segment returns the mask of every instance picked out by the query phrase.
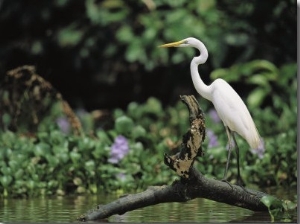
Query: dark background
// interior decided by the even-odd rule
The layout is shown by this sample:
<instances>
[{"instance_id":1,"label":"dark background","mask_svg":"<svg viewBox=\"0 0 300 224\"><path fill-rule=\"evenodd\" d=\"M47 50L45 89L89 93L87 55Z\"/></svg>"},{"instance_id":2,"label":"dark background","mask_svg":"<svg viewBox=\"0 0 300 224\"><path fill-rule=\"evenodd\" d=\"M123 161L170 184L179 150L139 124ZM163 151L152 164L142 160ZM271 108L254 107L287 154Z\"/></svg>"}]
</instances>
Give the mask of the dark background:
<instances>
[{"instance_id":1,"label":"dark background","mask_svg":"<svg viewBox=\"0 0 300 224\"><path fill-rule=\"evenodd\" d=\"M296 62L296 2L289 0L250 0L245 2L234 0L210 1L203 0L193 1L138 1L134 0L122 1L110 0L102 1L84 0L86 1L64 0L47 1L43 0L18 0L14 1L0 0L0 81L2 82L7 71L22 65L35 65L38 73L53 85L73 107L82 107L88 110L101 109L124 108L131 101L143 102L150 96L158 97L164 105L175 103L181 94L196 94L191 81L189 71L189 64L195 52L194 50L162 49L156 48L160 44L178 40L191 36L201 39L206 45L210 54L209 59L199 70L205 82L210 83L209 73L217 68L226 68L236 63L241 63L257 59L266 59L279 66L291 62ZM233 86L242 95L248 93L241 82Z\"/></svg>"}]
</instances>

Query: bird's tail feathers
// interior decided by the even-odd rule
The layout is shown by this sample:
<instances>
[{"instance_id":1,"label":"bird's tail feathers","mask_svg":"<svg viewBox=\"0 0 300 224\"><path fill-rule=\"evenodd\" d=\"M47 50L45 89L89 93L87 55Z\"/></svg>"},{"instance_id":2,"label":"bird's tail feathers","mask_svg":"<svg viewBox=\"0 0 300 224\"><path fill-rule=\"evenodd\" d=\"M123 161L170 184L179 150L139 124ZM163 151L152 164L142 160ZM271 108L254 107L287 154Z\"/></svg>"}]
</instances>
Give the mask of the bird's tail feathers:
<instances>
[{"instance_id":1,"label":"bird's tail feathers","mask_svg":"<svg viewBox=\"0 0 300 224\"><path fill-rule=\"evenodd\" d=\"M257 154L259 158L263 158L265 150L265 143L262 137L259 137L259 139L257 145L255 147L251 147L251 151L253 154Z\"/></svg>"}]
</instances>

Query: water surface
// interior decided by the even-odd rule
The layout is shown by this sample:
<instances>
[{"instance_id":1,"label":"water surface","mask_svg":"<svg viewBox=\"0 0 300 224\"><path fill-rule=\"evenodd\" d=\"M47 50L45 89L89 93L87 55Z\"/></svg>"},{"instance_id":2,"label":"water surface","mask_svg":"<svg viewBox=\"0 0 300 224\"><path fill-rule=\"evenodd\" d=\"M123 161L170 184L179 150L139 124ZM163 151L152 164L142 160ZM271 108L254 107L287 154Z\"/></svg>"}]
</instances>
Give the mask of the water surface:
<instances>
[{"instance_id":1,"label":"water surface","mask_svg":"<svg viewBox=\"0 0 300 224\"><path fill-rule=\"evenodd\" d=\"M128 212L122 215L115 215L103 221L114 222L200 222L204 223L231 222L270 222L270 216L266 213L260 213L237 207L227 205L222 203L218 203L210 200L198 198L184 203L168 203L160 204L143 208ZM116 195L90 195L86 196L70 196L50 198L20 199L1 199L0 210L0 221L3 223L20 223L24 222L31 223L53 222L60 223L69 223L76 222L77 217L91 209L95 209L96 205L109 203L118 198ZM280 192L274 192L278 197L295 201L297 192L294 190L288 192L284 191ZM284 196L277 194L286 194ZM296 216L294 221L296 222Z\"/></svg>"}]
</instances>

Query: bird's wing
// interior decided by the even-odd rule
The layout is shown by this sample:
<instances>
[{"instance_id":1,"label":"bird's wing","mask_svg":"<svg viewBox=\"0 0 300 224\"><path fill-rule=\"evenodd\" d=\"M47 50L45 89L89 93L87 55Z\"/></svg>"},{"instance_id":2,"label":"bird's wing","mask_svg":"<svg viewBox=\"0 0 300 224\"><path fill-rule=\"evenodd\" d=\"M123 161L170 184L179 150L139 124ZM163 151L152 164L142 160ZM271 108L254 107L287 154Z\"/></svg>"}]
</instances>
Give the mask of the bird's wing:
<instances>
[{"instance_id":1,"label":"bird's wing","mask_svg":"<svg viewBox=\"0 0 300 224\"><path fill-rule=\"evenodd\" d=\"M256 147L260 138L252 118L246 106L243 101L240 97L236 92L228 83L221 79L217 79L212 84L212 101L218 114L220 118L223 122L225 126L228 126L231 130L236 132L244 138L245 138L251 147L251 148Z\"/></svg>"}]
</instances>

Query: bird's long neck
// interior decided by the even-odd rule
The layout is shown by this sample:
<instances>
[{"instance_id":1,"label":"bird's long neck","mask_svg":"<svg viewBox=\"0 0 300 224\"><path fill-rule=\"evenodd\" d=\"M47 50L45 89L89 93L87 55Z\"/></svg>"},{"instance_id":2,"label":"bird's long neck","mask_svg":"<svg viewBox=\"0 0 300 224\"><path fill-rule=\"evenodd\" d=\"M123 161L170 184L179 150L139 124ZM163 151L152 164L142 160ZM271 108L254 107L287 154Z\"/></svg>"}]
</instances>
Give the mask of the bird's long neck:
<instances>
[{"instance_id":1,"label":"bird's long neck","mask_svg":"<svg viewBox=\"0 0 300 224\"><path fill-rule=\"evenodd\" d=\"M198 71L198 65L201 64L205 63L208 57L208 52L205 46L202 42L198 41L200 42L194 47L196 48L200 51L200 55L198 57L194 57L190 65L191 75L194 86L197 92L203 97L211 101L211 91L210 86L207 86L202 80Z\"/></svg>"}]
</instances>

